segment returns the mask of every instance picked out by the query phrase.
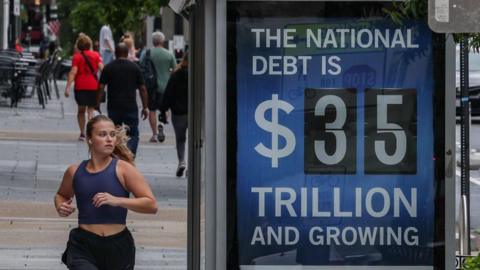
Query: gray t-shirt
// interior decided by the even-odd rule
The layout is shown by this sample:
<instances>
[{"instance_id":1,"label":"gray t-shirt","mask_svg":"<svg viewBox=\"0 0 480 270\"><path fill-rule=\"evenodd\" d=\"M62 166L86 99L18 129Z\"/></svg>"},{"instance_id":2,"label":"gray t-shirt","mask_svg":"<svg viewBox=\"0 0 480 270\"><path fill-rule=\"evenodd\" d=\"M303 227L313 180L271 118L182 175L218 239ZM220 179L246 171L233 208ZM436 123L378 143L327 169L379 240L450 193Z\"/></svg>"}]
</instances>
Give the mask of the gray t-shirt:
<instances>
[{"instance_id":1,"label":"gray t-shirt","mask_svg":"<svg viewBox=\"0 0 480 270\"><path fill-rule=\"evenodd\" d=\"M175 57L167 50L163 48L159 47L150 48L150 56L155 66L157 74L157 81L158 87L157 92L164 94L166 86L171 73L175 67L176 63ZM144 50L139 61L143 62L145 56L146 50Z\"/></svg>"},{"instance_id":2,"label":"gray t-shirt","mask_svg":"<svg viewBox=\"0 0 480 270\"><path fill-rule=\"evenodd\" d=\"M112 33L110 27L107 25L103 25L101 28L99 36L99 49L100 53L102 53L106 50L108 50L107 45L106 47L105 42L108 42L110 46L113 50L112 52L113 52L115 47L114 44Z\"/></svg>"}]
</instances>

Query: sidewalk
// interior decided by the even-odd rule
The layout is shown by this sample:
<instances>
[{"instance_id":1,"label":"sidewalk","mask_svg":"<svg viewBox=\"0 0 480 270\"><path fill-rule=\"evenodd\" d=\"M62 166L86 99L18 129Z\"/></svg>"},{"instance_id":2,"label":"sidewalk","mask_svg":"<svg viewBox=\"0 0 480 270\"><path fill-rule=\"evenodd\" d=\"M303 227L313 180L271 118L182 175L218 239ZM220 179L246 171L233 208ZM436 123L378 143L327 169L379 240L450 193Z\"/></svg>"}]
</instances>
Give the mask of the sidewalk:
<instances>
[{"instance_id":1,"label":"sidewalk","mask_svg":"<svg viewBox=\"0 0 480 270\"><path fill-rule=\"evenodd\" d=\"M78 129L76 119L76 107L73 97L57 99L53 97L44 110L39 106L35 97L22 100L17 109L8 108L8 101L0 98L0 263L0 269L67 269L60 262L60 256L65 247L68 231L76 226L76 218L75 214L70 218L59 218L53 207L53 197L57 189L64 171L68 165L88 158L87 147L84 142L78 142ZM129 212L127 223L135 238L137 250L137 269L186 269L186 197L187 189L185 177L180 178L174 177L177 164L172 125L166 125L167 140L163 143L148 143L151 133L147 120L140 123L141 138L136 164L151 186L159 204L159 212L155 215L145 215ZM65 82L59 82L60 89L64 89Z\"/></svg>"}]
</instances>

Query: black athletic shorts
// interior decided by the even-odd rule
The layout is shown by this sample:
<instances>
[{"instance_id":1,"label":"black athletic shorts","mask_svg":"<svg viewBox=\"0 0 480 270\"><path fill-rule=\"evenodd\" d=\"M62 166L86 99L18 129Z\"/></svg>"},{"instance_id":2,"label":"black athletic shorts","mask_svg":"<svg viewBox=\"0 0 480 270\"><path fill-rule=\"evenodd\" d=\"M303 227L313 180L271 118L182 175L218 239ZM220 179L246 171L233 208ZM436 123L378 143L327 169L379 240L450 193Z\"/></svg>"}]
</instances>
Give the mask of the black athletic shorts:
<instances>
[{"instance_id":1,"label":"black athletic shorts","mask_svg":"<svg viewBox=\"0 0 480 270\"><path fill-rule=\"evenodd\" d=\"M74 93L75 100L78 106L82 106L95 107L96 105L96 100L97 90L75 90Z\"/></svg>"},{"instance_id":2,"label":"black athletic shorts","mask_svg":"<svg viewBox=\"0 0 480 270\"><path fill-rule=\"evenodd\" d=\"M67 243L67 247L62 257L62 262L65 263L70 270L133 270L135 263L135 248L134 241L130 232L127 228L118 234L103 237L80 228L75 228L70 231L69 239Z\"/></svg>"},{"instance_id":3,"label":"black athletic shorts","mask_svg":"<svg viewBox=\"0 0 480 270\"><path fill-rule=\"evenodd\" d=\"M155 111L160 109L161 104L163 101L163 93L160 93L156 91L149 91L148 94L148 109L151 111Z\"/></svg>"}]
</instances>

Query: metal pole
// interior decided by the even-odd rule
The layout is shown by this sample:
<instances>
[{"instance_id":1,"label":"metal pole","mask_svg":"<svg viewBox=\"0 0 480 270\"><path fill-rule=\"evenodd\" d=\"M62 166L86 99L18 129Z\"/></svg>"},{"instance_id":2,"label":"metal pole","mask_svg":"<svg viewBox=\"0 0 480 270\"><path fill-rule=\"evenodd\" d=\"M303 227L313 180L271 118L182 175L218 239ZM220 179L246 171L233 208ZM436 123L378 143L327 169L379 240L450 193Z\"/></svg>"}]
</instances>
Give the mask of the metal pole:
<instances>
[{"instance_id":1,"label":"metal pole","mask_svg":"<svg viewBox=\"0 0 480 270\"><path fill-rule=\"evenodd\" d=\"M7 49L8 47L8 43L9 35L8 30L9 32L9 21L10 11L9 4L9 0L3 0L2 5L3 3L3 11L2 34L2 39L1 49Z\"/></svg>"},{"instance_id":2,"label":"metal pole","mask_svg":"<svg viewBox=\"0 0 480 270\"><path fill-rule=\"evenodd\" d=\"M469 193L470 185L469 187L470 173L469 171L470 167L470 148L469 144L470 126L470 114L469 91L469 66L468 59L469 51L467 38L463 38L460 44L460 76L461 98L461 179L461 200L460 205L461 209L460 214L460 255L470 255L471 248L470 245L470 200Z\"/></svg>"},{"instance_id":3,"label":"metal pole","mask_svg":"<svg viewBox=\"0 0 480 270\"><path fill-rule=\"evenodd\" d=\"M15 17L13 14L14 4L14 0L10 0L9 13L10 11L9 22L9 28L8 47L10 48L14 48L15 46Z\"/></svg>"},{"instance_id":4,"label":"metal pole","mask_svg":"<svg viewBox=\"0 0 480 270\"><path fill-rule=\"evenodd\" d=\"M189 92L188 141L188 208L187 212L188 216L187 224L188 228L187 265L187 270L200 270L201 246L200 226L201 206L201 190L202 162L201 164L203 109L202 104L203 98L202 94L204 90L203 83L203 66L204 64L202 51L204 48L202 40L203 26L202 16L203 12L201 3L189 6L189 25L190 29L189 70Z\"/></svg>"},{"instance_id":5,"label":"metal pole","mask_svg":"<svg viewBox=\"0 0 480 270\"><path fill-rule=\"evenodd\" d=\"M151 43L152 37L152 33L157 29L154 29L154 16L148 16L145 18L146 26L146 33L144 43L147 49L152 48L152 41Z\"/></svg>"}]
</instances>

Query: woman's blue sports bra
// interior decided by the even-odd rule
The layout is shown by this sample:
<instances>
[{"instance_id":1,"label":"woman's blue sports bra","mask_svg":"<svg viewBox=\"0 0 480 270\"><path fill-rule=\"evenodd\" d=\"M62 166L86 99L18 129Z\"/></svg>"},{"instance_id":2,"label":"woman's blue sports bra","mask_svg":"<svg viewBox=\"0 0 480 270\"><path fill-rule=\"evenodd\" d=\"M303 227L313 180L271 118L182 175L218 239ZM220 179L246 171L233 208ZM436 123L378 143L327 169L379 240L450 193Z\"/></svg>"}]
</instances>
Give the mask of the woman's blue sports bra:
<instances>
[{"instance_id":1,"label":"woman's blue sports bra","mask_svg":"<svg viewBox=\"0 0 480 270\"><path fill-rule=\"evenodd\" d=\"M123 188L116 174L116 167L118 160L113 158L109 165L104 170L95 173L91 173L86 170L88 160L84 161L80 164L73 177L73 187L76 199L78 211L78 224L126 224L127 209L122 207L116 207L108 205L104 205L96 208L93 203L93 197L100 192L107 192L114 196L129 198L129 192Z\"/></svg>"}]
</instances>

